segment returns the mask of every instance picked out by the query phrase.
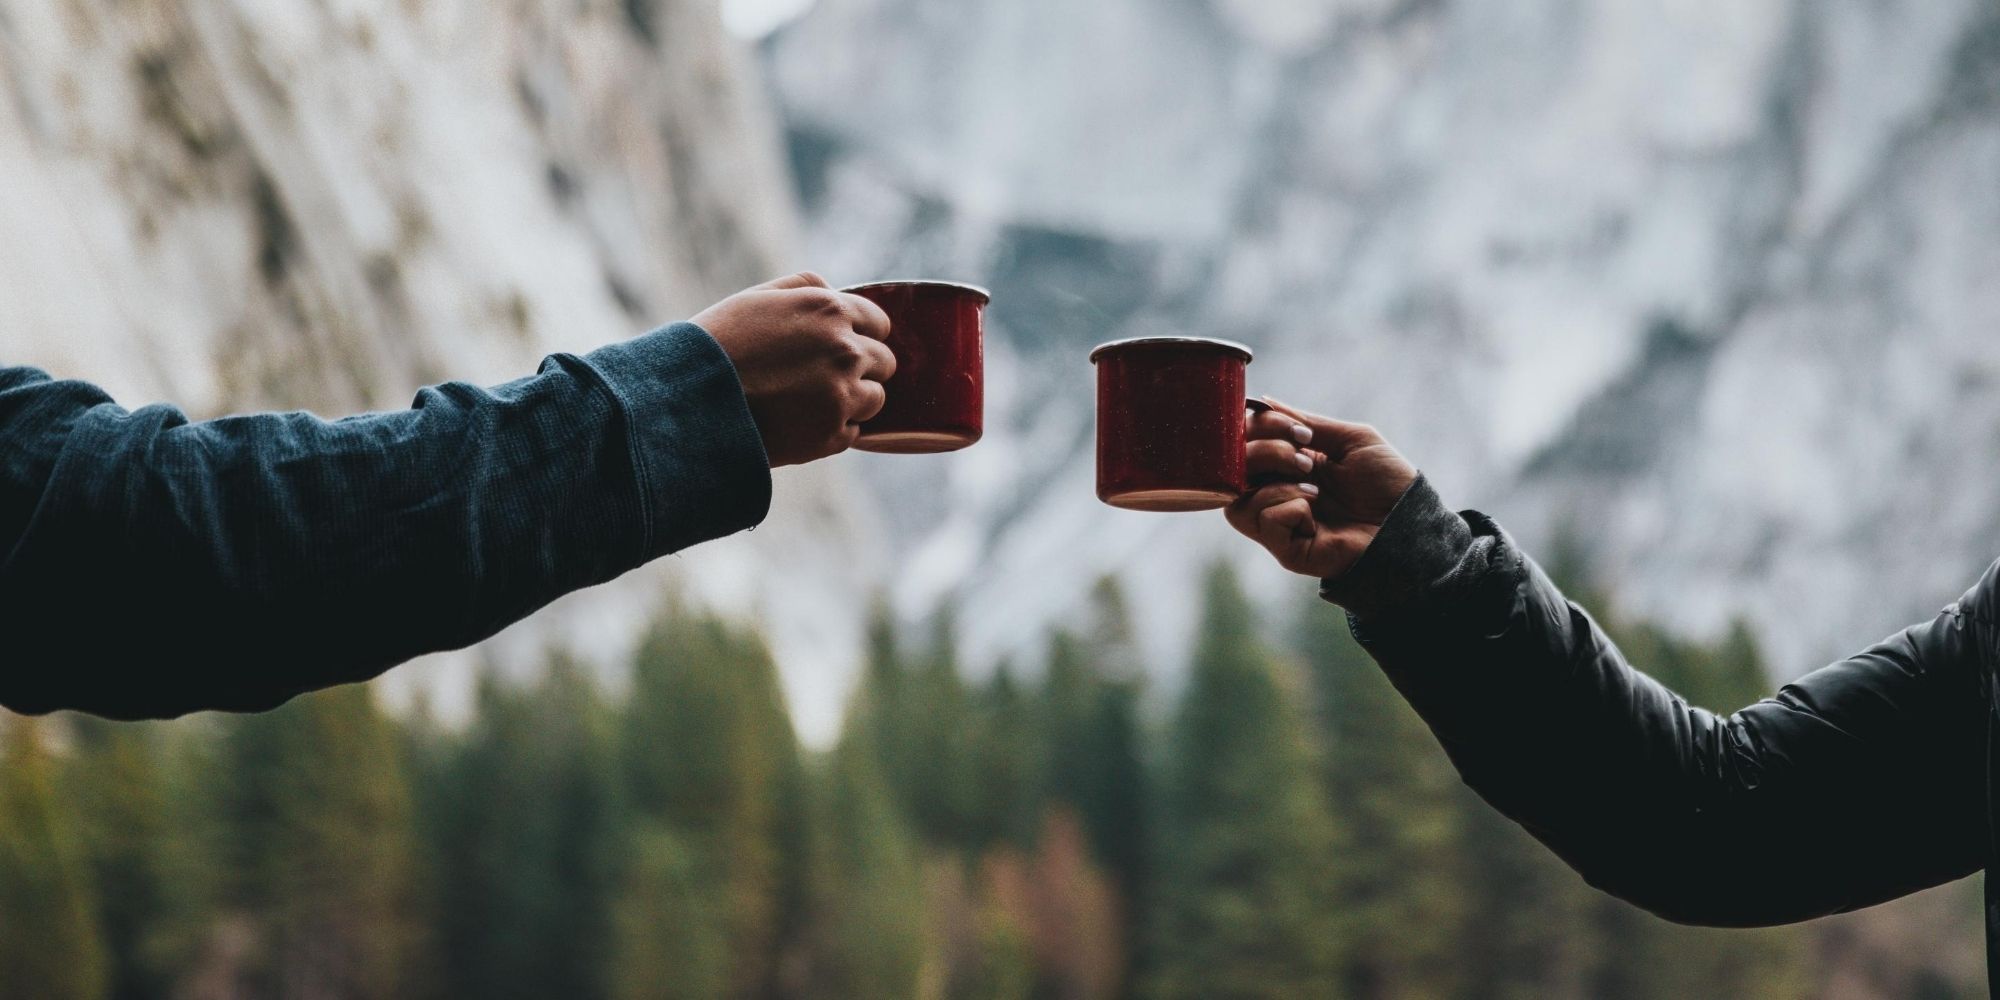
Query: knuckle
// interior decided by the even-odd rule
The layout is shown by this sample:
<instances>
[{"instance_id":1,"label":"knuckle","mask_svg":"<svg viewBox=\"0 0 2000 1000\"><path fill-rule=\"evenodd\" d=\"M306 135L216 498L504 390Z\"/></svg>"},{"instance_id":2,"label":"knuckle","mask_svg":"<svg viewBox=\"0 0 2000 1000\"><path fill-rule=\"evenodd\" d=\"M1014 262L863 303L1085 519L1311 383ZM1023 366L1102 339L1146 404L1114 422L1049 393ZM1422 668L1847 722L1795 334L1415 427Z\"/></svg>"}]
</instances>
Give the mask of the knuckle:
<instances>
[{"instance_id":1,"label":"knuckle","mask_svg":"<svg viewBox=\"0 0 2000 1000\"><path fill-rule=\"evenodd\" d=\"M827 289L815 289L815 310L832 315L845 315L847 306L840 293Z\"/></svg>"},{"instance_id":2,"label":"knuckle","mask_svg":"<svg viewBox=\"0 0 2000 1000\"><path fill-rule=\"evenodd\" d=\"M798 307L801 311L809 313L839 313L842 307L838 294L829 289L818 287L798 289L794 296Z\"/></svg>"}]
</instances>

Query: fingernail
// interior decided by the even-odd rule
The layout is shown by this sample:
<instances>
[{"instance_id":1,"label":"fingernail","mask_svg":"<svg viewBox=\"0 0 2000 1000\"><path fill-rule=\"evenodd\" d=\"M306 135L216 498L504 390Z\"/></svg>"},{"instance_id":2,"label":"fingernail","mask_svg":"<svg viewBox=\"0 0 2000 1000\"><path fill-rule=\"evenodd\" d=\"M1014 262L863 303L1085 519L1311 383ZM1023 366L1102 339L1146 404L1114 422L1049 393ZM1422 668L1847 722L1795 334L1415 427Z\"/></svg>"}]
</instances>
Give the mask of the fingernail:
<instances>
[{"instance_id":1,"label":"fingernail","mask_svg":"<svg viewBox=\"0 0 2000 1000\"><path fill-rule=\"evenodd\" d=\"M1307 497L1317 497L1320 493L1320 489L1316 484L1308 483L1299 483L1298 487L1301 493Z\"/></svg>"},{"instance_id":2,"label":"fingernail","mask_svg":"<svg viewBox=\"0 0 2000 1000\"><path fill-rule=\"evenodd\" d=\"M1314 464L1312 457L1304 452L1295 453L1295 461L1302 472L1308 472L1312 471Z\"/></svg>"},{"instance_id":3,"label":"fingernail","mask_svg":"<svg viewBox=\"0 0 2000 1000\"><path fill-rule=\"evenodd\" d=\"M1294 424L1292 431L1293 436L1298 444L1303 445L1310 443L1313 435L1311 429L1302 424Z\"/></svg>"}]
</instances>

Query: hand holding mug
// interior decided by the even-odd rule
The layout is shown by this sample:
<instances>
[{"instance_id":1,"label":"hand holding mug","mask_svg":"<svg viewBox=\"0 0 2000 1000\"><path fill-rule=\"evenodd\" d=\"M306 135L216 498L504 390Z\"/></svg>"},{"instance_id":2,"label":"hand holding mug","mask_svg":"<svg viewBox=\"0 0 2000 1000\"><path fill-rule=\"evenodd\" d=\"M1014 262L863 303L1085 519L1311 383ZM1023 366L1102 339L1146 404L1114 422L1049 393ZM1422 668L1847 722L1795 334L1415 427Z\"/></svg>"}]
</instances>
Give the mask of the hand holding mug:
<instances>
[{"instance_id":1,"label":"hand holding mug","mask_svg":"<svg viewBox=\"0 0 2000 1000\"><path fill-rule=\"evenodd\" d=\"M1342 575L1362 555L1395 505L1417 476L1417 469L1370 426L1314 415L1267 399L1271 409L1247 417L1245 463L1252 484L1259 484L1224 510L1233 528L1265 547L1286 570L1321 579Z\"/></svg>"},{"instance_id":2,"label":"hand holding mug","mask_svg":"<svg viewBox=\"0 0 2000 1000\"><path fill-rule=\"evenodd\" d=\"M692 320L714 337L734 364L772 467L800 464L839 453L854 444L860 425L882 409L885 397L884 384L896 371L896 359L885 342L891 326L887 314L868 298L833 290L817 274L802 272L742 291L706 309Z\"/></svg>"}]
</instances>

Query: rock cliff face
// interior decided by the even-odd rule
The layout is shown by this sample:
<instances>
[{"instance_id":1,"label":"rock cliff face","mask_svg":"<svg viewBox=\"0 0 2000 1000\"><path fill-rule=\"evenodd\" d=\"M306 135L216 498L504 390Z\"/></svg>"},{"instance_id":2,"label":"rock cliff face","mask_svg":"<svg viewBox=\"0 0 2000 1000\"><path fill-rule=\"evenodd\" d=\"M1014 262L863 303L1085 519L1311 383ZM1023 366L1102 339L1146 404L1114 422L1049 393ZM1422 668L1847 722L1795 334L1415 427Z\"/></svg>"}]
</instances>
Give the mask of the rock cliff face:
<instances>
[{"instance_id":1,"label":"rock cliff face","mask_svg":"<svg viewBox=\"0 0 2000 1000\"><path fill-rule=\"evenodd\" d=\"M711 4L673 0L561 0L269 3L252 0L21 0L0 9L0 276L0 358L99 382L130 406L165 399L200 415L267 407L303 407L330 414L405 405L418 385L450 378L494 383L529 372L545 352L584 349L690 314L717 297L795 265L795 214L776 128L739 48L722 34ZM574 644L610 663L676 575L688 597L743 610L784 602L774 638L805 680L802 701L838 705L809 681L839 674L840 650L854 645L858 584L872 573L849 488L831 467L786 477L777 517L759 531L564 603L488 650L501 663L528 662L545 642ZM397 671L393 685L435 685L449 708L476 654Z\"/></svg>"},{"instance_id":2,"label":"rock cliff face","mask_svg":"<svg viewBox=\"0 0 2000 1000\"><path fill-rule=\"evenodd\" d=\"M942 462L874 461L869 475L907 499L893 537L911 540L897 595L907 608L955 597L975 644L992 653L1021 648L1027 624L1064 616L1097 570L1125 573L1150 614L1161 662L1174 662L1190 601L1190 566L1230 547L1219 519L1138 515L1097 507L1090 490L1089 344L1155 329L1224 335L1259 347L1251 381L1265 391L1381 424L1460 503L1488 508L1538 549L1570 533L1632 609L1701 632L1747 614L1792 673L1923 617L1955 596L2000 549L2000 7L1977 0L1587 3L1557 0L1494 4L1428 0L824 0L764 45L807 213L809 255L844 274L939 273L990 283L996 292L992 427L981 447Z\"/></svg>"}]
</instances>

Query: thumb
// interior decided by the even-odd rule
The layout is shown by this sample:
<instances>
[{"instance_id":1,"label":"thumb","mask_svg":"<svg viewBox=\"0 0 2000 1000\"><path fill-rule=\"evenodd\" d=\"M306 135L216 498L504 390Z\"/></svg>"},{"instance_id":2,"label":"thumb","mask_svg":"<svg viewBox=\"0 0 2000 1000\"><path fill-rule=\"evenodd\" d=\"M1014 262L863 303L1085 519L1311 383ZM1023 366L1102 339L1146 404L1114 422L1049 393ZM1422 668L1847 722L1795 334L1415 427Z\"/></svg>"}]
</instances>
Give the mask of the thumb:
<instances>
[{"instance_id":1,"label":"thumb","mask_svg":"<svg viewBox=\"0 0 2000 1000\"><path fill-rule=\"evenodd\" d=\"M814 287L821 288L830 288L828 282L820 275L811 271L801 271L796 273L777 278L754 287L757 290L782 290Z\"/></svg>"}]
</instances>

